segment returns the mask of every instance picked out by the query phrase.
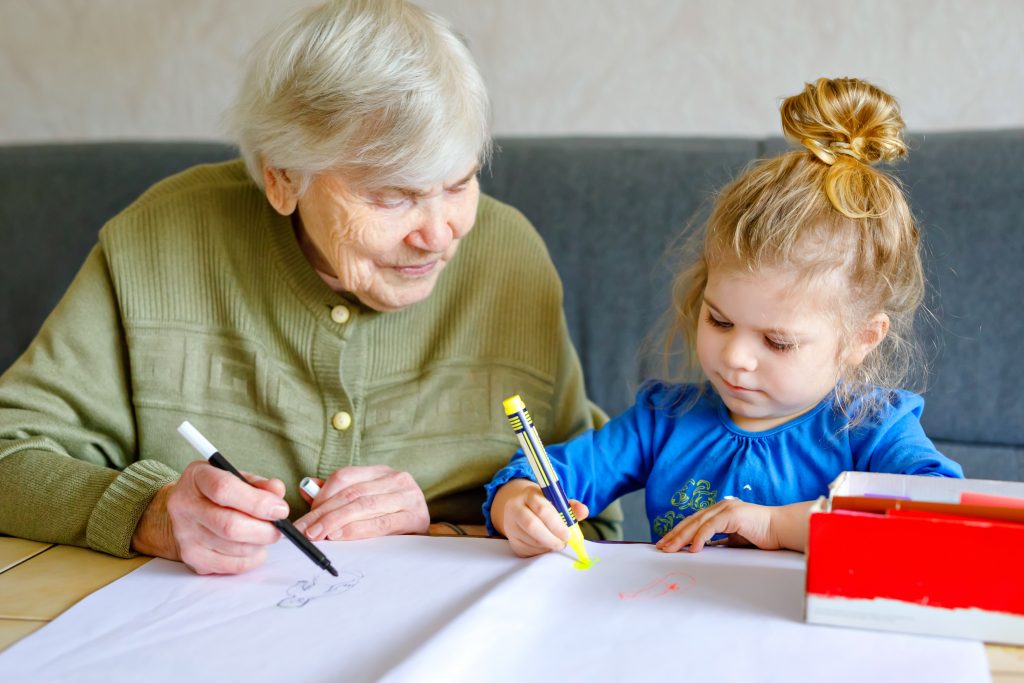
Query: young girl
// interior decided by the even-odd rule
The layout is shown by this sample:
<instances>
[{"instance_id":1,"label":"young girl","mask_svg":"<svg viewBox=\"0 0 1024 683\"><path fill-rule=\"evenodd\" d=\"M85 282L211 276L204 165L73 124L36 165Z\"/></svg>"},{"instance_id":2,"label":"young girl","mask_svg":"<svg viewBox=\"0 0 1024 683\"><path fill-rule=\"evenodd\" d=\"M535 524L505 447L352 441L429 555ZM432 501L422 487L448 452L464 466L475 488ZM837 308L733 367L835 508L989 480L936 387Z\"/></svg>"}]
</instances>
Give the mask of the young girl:
<instances>
[{"instance_id":1,"label":"young girl","mask_svg":"<svg viewBox=\"0 0 1024 683\"><path fill-rule=\"evenodd\" d=\"M692 267L676 277L673 294L677 324L669 336L669 349L678 334L707 381L701 384L650 383L639 391L635 405L602 428L547 450L579 519L628 492L644 487L652 537L662 551L699 550L717 533L764 549L805 549L809 506L841 471L851 470L962 477L961 467L938 452L918 423L924 400L898 388L911 364L910 328L924 289L917 228L898 182L871 165L905 156L904 124L894 98L860 79L822 79L782 103L783 133L803 147L755 164L722 191L708 220L701 253ZM532 480L522 451L488 485L484 512L490 528L508 537L515 552L527 556L564 547L569 530Z\"/></svg>"}]
</instances>

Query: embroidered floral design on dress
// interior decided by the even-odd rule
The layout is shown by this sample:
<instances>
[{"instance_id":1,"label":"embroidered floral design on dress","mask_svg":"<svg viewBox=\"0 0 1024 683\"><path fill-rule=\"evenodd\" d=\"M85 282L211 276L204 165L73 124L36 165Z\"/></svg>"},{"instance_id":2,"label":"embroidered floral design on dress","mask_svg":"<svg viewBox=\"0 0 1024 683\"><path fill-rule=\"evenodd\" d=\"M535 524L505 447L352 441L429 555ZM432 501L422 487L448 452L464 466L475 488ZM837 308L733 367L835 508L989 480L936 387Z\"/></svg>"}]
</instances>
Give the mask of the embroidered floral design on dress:
<instances>
[{"instance_id":1,"label":"embroidered floral design on dress","mask_svg":"<svg viewBox=\"0 0 1024 683\"><path fill-rule=\"evenodd\" d=\"M711 483L707 480L689 479L684 486L675 492L669 501L676 509L667 511L657 517L652 524L653 531L661 538L668 533L674 526L691 512L699 511L718 502L717 489L712 490Z\"/></svg>"}]
</instances>

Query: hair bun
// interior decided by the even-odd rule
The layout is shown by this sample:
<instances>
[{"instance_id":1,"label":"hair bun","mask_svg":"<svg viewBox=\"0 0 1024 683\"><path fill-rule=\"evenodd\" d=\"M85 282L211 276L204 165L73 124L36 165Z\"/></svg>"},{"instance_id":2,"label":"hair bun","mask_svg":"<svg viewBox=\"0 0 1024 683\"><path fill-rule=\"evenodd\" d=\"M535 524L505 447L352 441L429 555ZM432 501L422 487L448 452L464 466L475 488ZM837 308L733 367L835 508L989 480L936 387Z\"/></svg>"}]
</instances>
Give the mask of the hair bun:
<instances>
[{"instance_id":1,"label":"hair bun","mask_svg":"<svg viewBox=\"0 0 1024 683\"><path fill-rule=\"evenodd\" d=\"M784 99L781 107L782 129L787 137L805 146L823 162L830 165L843 158L850 158L869 164L897 159L906 155L907 148L902 136L905 126L896 100L886 92L863 80L849 78L837 79L820 78L813 84L807 83L802 93Z\"/></svg>"}]
</instances>

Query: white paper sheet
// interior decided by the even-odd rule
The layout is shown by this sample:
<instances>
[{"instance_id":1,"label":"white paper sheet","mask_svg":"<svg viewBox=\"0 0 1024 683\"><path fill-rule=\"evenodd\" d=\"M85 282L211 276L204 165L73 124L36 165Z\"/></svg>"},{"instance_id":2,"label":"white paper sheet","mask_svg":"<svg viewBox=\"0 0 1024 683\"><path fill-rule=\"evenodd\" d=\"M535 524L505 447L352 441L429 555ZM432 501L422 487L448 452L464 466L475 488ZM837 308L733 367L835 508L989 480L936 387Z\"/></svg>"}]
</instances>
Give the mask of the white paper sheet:
<instances>
[{"instance_id":1,"label":"white paper sheet","mask_svg":"<svg viewBox=\"0 0 1024 683\"><path fill-rule=\"evenodd\" d=\"M179 564L156 559L79 603L50 624L0 655L0 681L397 681L684 680L862 682L921 680L934 682L989 681L987 661L981 643L803 624L804 557L795 553L709 548L698 554L664 554L645 544L588 544L588 551L602 560L590 570L578 571L567 554L552 554L529 560L514 558L506 542L488 539L393 537L366 541L319 544L341 574L338 579L319 571L290 545L277 543L260 569L235 577L198 577Z\"/></svg>"}]
</instances>

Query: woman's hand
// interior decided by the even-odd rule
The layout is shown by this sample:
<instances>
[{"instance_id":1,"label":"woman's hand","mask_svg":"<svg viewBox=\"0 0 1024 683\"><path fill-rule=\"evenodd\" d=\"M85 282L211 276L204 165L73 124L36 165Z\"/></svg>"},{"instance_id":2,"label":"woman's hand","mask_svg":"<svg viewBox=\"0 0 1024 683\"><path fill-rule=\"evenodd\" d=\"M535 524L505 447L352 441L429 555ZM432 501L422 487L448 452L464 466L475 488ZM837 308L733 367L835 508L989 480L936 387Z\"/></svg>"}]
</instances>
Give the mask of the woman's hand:
<instances>
[{"instance_id":1,"label":"woman's hand","mask_svg":"<svg viewBox=\"0 0 1024 683\"><path fill-rule=\"evenodd\" d=\"M699 511L683 520L657 542L656 547L665 552L676 552L688 545L690 552L699 552L715 534L729 534L728 545L753 545L761 549L772 550L785 548L801 551L805 550L808 525L808 512L813 502L804 502L783 506L765 506L746 503L736 499L726 499Z\"/></svg>"},{"instance_id":2,"label":"woman's hand","mask_svg":"<svg viewBox=\"0 0 1024 683\"><path fill-rule=\"evenodd\" d=\"M178 480L161 488L145 511L133 535L132 548L140 553L181 561L198 574L232 574L244 572L262 563L266 555L266 546L278 541L280 534L270 521L288 517L288 507L283 498L286 487L280 480L269 480L246 473L250 484L241 481L235 475L216 468L203 461L196 461L188 465Z\"/></svg>"},{"instance_id":3,"label":"woman's hand","mask_svg":"<svg viewBox=\"0 0 1024 683\"><path fill-rule=\"evenodd\" d=\"M311 540L352 540L399 534L426 534L430 525L429 513L423 492L410 474L381 465L344 467L334 472L326 481L315 480L322 488L312 503L311 511L297 520L295 526ZM303 496L308 502L309 496L303 492Z\"/></svg>"},{"instance_id":4,"label":"woman's hand","mask_svg":"<svg viewBox=\"0 0 1024 683\"><path fill-rule=\"evenodd\" d=\"M545 497L537 484L526 479L514 479L501 487L495 495L491 508L491 521L497 531L507 537L514 552L521 557L528 557L564 548L569 540L569 529L556 509ZM587 506L577 500L569 500L570 505L577 521L582 521L590 514Z\"/></svg>"}]
</instances>

